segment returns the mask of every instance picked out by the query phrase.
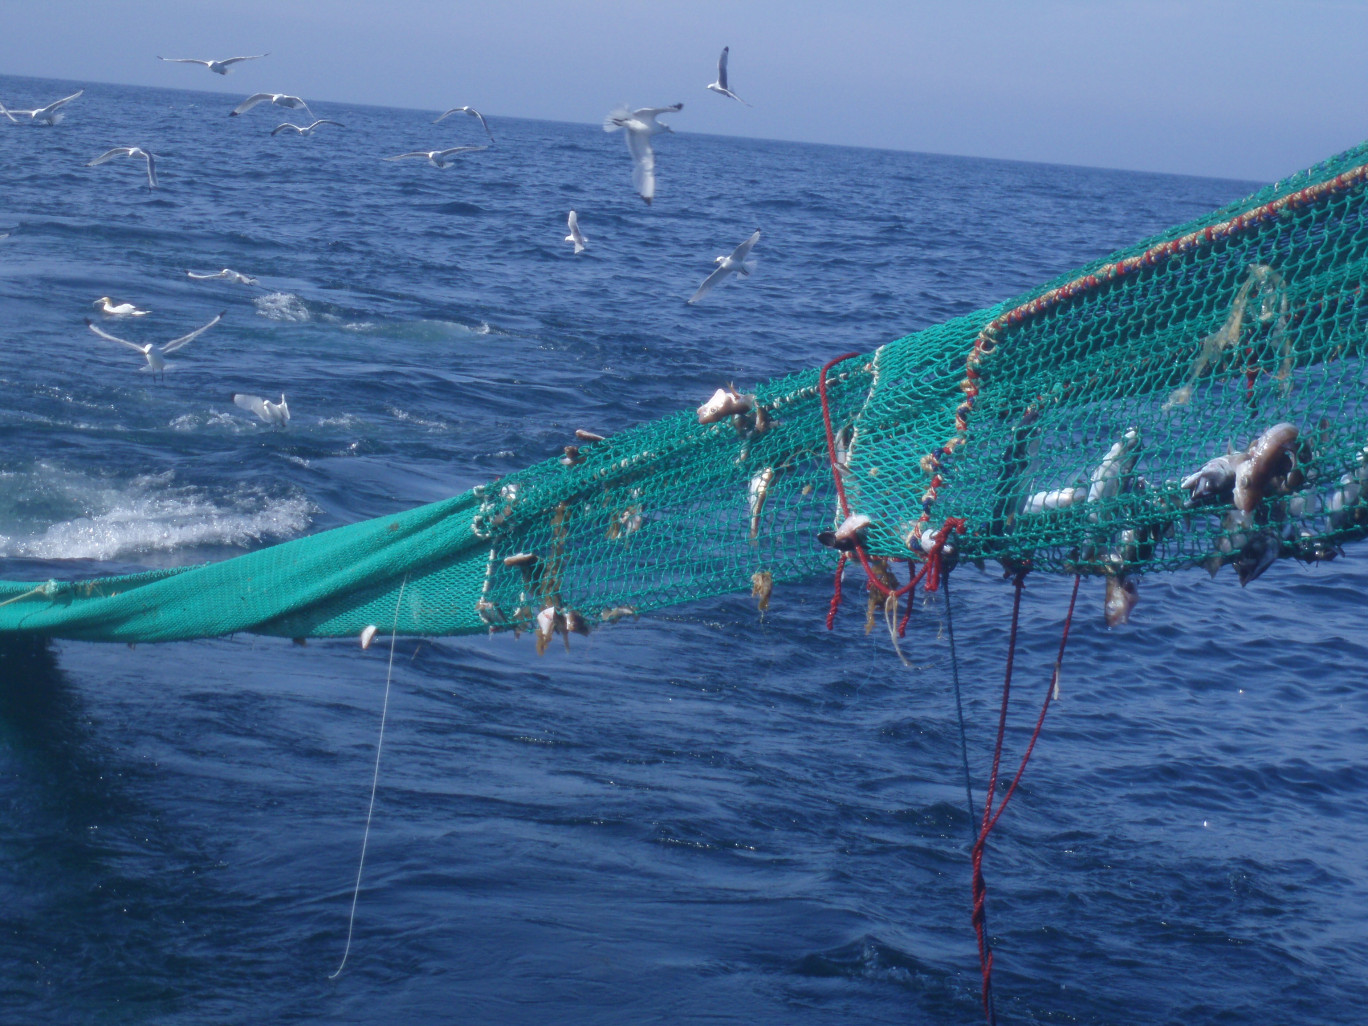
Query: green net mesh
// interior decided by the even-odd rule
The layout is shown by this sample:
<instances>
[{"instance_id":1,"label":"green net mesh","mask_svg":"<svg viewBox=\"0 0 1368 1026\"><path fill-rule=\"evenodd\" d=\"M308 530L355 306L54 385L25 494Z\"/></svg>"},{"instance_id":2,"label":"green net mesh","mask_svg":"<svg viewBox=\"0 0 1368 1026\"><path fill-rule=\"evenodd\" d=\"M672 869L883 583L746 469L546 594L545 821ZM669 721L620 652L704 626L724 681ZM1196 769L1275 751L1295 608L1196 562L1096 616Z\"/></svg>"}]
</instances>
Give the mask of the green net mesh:
<instances>
[{"instance_id":1,"label":"green net mesh","mask_svg":"<svg viewBox=\"0 0 1368 1026\"><path fill-rule=\"evenodd\" d=\"M629 430L443 502L296 540L222 562L144 574L68 582L0 583L0 631L100 640L163 641L248 631L287 636L341 636L396 622L401 633L442 635L534 626L543 609L563 628L588 627L671 604L829 572L839 557L816 537L846 519L832 477L839 473L849 511L870 519L859 538L869 556L924 561L931 533L954 517L965 529L954 541L957 557L1043 571L1102 575L1119 582L1153 570L1230 565L1247 582L1277 558L1326 559L1368 526L1368 412L1362 403L1368 270L1368 144L1008 302L914 334L835 365L825 378L833 444L828 444L817 370L758 385L737 412L705 424L693 409Z\"/></svg>"}]
</instances>

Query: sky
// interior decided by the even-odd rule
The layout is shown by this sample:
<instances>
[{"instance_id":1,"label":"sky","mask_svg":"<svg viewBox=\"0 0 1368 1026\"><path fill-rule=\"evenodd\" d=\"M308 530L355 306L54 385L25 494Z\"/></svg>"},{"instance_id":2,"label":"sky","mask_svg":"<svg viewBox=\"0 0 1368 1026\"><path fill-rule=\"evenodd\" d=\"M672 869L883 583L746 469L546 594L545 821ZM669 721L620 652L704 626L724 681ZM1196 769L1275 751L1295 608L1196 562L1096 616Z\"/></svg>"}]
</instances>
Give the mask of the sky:
<instances>
[{"instance_id":1,"label":"sky","mask_svg":"<svg viewBox=\"0 0 1368 1026\"><path fill-rule=\"evenodd\" d=\"M469 104L487 114L598 124L614 106L686 105L671 121L675 130L1266 181L1276 179L1368 138L1368 3L1363 0L1004 0L821 2L806 0L482 0L42 0L0 0L0 73L59 79L80 85L106 82L242 93L291 92L318 106L330 101L435 110ZM215 58L268 52L269 58L241 65L225 79L198 66L157 62L156 56ZM723 45L731 47L731 86L751 108L706 91ZM0 96L11 107L40 106L58 97Z\"/></svg>"}]
</instances>

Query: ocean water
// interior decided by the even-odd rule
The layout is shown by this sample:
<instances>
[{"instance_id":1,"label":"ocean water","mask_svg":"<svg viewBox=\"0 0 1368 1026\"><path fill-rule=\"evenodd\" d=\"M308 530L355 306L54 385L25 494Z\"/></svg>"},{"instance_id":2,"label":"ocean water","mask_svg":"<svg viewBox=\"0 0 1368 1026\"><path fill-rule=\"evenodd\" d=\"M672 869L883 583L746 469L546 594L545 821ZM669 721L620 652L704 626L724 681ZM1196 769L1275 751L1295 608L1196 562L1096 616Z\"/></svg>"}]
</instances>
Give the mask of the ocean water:
<instances>
[{"instance_id":1,"label":"ocean water","mask_svg":"<svg viewBox=\"0 0 1368 1026\"><path fill-rule=\"evenodd\" d=\"M822 628L830 581L780 586L763 621L743 595L679 607L536 656L527 637L398 640L376 804L350 956L339 978L385 690L387 646L236 637L160 646L0 644L0 1019L29 1023L934 1023L979 1021L978 967L970 919L969 832L943 602L914 616L904 669L852 602L831 634ZM992 302L1253 190L1251 183L687 135L690 100L657 146L659 193L649 209L632 192L626 146L597 127L490 118L497 144L444 170L384 155L483 141L474 120L317 102L313 113L345 123L307 138L270 137L278 109L225 117L239 96L0 77L0 101L35 108L84 86L58 127L0 126L0 481L0 578L37 580L208 560L438 499L555 453L575 426L610 432L698 403L723 382L748 383L863 349ZM1106 630L1098 581L1083 587L1056 708L986 858L998 1012L1003 1023L1351 1022L1368 996L1368 716L1362 607L1368 553L1313 567L1277 565L1249 588L1201 573L1146 578L1131 624ZM953 610L976 796L987 774L1005 651L1010 584L967 567L955 573ZM1069 583L1040 576L1027 585L1007 760L1014 766L1047 682ZM92 336L82 322L103 294L153 311L105 328L140 341L166 341L226 311L223 323L176 355L163 384L138 371L138 355ZM758 227L757 272L684 306L713 263ZM289 396L290 428L273 432L229 403L231 391ZM141 160L84 163L118 144L155 151L162 188L148 192ZM258 288L186 278L224 266L258 276ZM573 206L591 247L577 258L562 238Z\"/></svg>"}]
</instances>

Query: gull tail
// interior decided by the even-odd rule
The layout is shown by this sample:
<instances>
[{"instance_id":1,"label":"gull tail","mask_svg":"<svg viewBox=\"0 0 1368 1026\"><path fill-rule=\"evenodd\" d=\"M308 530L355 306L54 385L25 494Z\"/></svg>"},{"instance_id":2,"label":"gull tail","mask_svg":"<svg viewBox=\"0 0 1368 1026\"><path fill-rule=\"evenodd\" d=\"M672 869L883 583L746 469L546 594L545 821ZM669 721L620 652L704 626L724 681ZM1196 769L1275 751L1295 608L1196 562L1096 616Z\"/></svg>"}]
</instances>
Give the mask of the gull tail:
<instances>
[{"instance_id":1,"label":"gull tail","mask_svg":"<svg viewBox=\"0 0 1368 1026\"><path fill-rule=\"evenodd\" d=\"M752 259L744 262L737 270L738 276L747 277L755 270L758 264L758 259Z\"/></svg>"},{"instance_id":2,"label":"gull tail","mask_svg":"<svg viewBox=\"0 0 1368 1026\"><path fill-rule=\"evenodd\" d=\"M631 117L631 112L624 104L610 112L605 118L603 122L603 128L605 132L612 132L621 130L623 126L620 122L625 119Z\"/></svg>"}]
</instances>

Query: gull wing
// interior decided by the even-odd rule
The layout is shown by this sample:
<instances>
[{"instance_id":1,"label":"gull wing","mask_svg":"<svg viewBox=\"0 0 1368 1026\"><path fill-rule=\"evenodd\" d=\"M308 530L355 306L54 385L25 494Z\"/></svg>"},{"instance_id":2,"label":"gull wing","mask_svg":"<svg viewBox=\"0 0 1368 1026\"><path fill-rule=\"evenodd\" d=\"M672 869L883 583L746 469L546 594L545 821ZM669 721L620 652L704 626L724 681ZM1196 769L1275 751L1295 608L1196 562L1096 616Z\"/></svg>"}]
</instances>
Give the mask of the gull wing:
<instances>
[{"instance_id":1,"label":"gull wing","mask_svg":"<svg viewBox=\"0 0 1368 1026\"><path fill-rule=\"evenodd\" d=\"M387 161L394 161L409 158L414 158L431 159L433 154L426 151L415 151L401 154L389 157L381 158Z\"/></svg>"},{"instance_id":2,"label":"gull wing","mask_svg":"<svg viewBox=\"0 0 1368 1026\"><path fill-rule=\"evenodd\" d=\"M316 129L319 125L326 124L333 125L339 127L346 127L343 124L329 119L317 119L308 128L308 130Z\"/></svg>"},{"instance_id":3,"label":"gull wing","mask_svg":"<svg viewBox=\"0 0 1368 1026\"><path fill-rule=\"evenodd\" d=\"M229 116L236 116L241 114L264 101L273 102L276 94L262 92L254 94L248 97L230 112Z\"/></svg>"},{"instance_id":4,"label":"gull wing","mask_svg":"<svg viewBox=\"0 0 1368 1026\"><path fill-rule=\"evenodd\" d=\"M114 147L86 164L89 167L99 165L119 156L133 156L138 147Z\"/></svg>"},{"instance_id":5,"label":"gull wing","mask_svg":"<svg viewBox=\"0 0 1368 1026\"><path fill-rule=\"evenodd\" d=\"M756 230L750 237L738 246L736 248L731 255L730 259L737 262L742 262L745 258L753 246L758 242L760 235L760 230Z\"/></svg>"},{"instance_id":6,"label":"gull wing","mask_svg":"<svg viewBox=\"0 0 1368 1026\"><path fill-rule=\"evenodd\" d=\"M3 102L0 102L0 113L2 113L12 122L17 124L19 122L8 109L4 106Z\"/></svg>"},{"instance_id":7,"label":"gull wing","mask_svg":"<svg viewBox=\"0 0 1368 1026\"><path fill-rule=\"evenodd\" d=\"M727 69L729 53L729 46L725 46L721 53L718 64L718 76L717 83L724 90L729 90Z\"/></svg>"},{"instance_id":8,"label":"gull wing","mask_svg":"<svg viewBox=\"0 0 1368 1026\"><path fill-rule=\"evenodd\" d=\"M200 273L188 270L186 272L188 277L195 280L208 280L228 277L225 269L221 271L209 273Z\"/></svg>"},{"instance_id":9,"label":"gull wing","mask_svg":"<svg viewBox=\"0 0 1368 1026\"><path fill-rule=\"evenodd\" d=\"M149 188L154 189L158 187L158 183L155 166L155 158L153 154L147 151L140 151L146 160L146 167L147 171ZM129 154L131 156L136 154Z\"/></svg>"},{"instance_id":10,"label":"gull wing","mask_svg":"<svg viewBox=\"0 0 1368 1026\"><path fill-rule=\"evenodd\" d=\"M720 266L704 280L691 298L685 302L690 305L698 301L731 271Z\"/></svg>"},{"instance_id":11,"label":"gull wing","mask_svg":"<svg viewBox=\"0 0 1368 1026\"><path fill-rule=\"evenodd\" d=\"M40 119L51 114L60 107L70 102L83 95L84 90L82 89L73 94L53 102L47 106L31 113L36 119Z\"/></svg>"},{"instance_id":12,"label":"gull wing","mask_svg":"<svg viewBox=\"0 0 1368 1026\"><path fill-rule=\"evenodd\" d=\"M682 102L670 106L658 108L641 108L631 112L633 117L645 120L654 118L659 115L669 113L677 112L682 110L683 105Z\"/></svg>"},{"instance_id":13,"label":"gull wing","mask_svg":"<svg viewBox=\"0 0 1368 1026\"><path fill-rule=\"evenodd\" d=\"M491 143L494 141L491 132L483 115L479 112L473 109L468 109L468 113L479 120Z\"/></svg>"},{"instance_id":14,"label":"gull wing","mask_svg":"<svg viewBox=\"0 0 1368 1026\"><path fill-rule=\"evenodd\" d=\"M244 61L263 58L261 57L269 56L269 52L261 55L245 56L228 58L217 62L220 65L226 67ZM207 65L212 62L202 61L196 63L203 63Z\"/></svg>"},{"instance_id":15,"label":"gull wing","mask_svg":"<svg viewBox=\"0 0 1368 1026\"><path fill-rule=\"evenodd\" d=\"M655 190L654 155L647 131L627 131L627 144L634 161L633 174L633 183L638 193L648 205L652 202Z\"/></svg>"},{"instance_id":16,"label":"gull wing","mask_svg":"<svg viewBox=\"0 0 1368 1026\"><path fill-rule=\"evenodd\" d=\"M161 347L162 353L171 353L182 347L218 323L227 311L222 311L209 322L203 326L185 335L171 341Z\"/></svg>"},{"instance_id":17,"label":"gull wing","mask_svg":"<svg viewBox=\"0 0 1368 1026\"><path fill-rule=\"evenodd\" d=\"M230 398L234 404L243 409L256 415L263 420L269 419L266 409L266 401L261 397L239 393L233 393Z\"/></svg>"},{"instance_id":18,"label":"gull wing","mask_svg":"<svg viewBox=\"0 0 1368 1026\"><path fill-rule=\"evenodd\" d=\"M298 134L303 134L304 129L291 123L282 123L272 130L271 135L274 136L287 129L292 130Z\"/></svg>"},{"instance_id":19,"label":"gull wing","mask_svg":"<svg viewBox=\"0 0 1368 1026\"><path fill-rule=\"evenodd\" d=\"M147 347L130 342L112 335L103 330L90 319L86 317L85 322L91 331L104 339L122 344L140 353L145 355L147 351Z\"/></svg>"},{"instance_id":20,"label":"gull wing","mask_svg":"<svg viewBox=\"0 0 1368 1026\"><path fill-rule=\"evenodd\" d=\"M212 63L212 61L200 59L188 58L166 58L158 55L157 59L162 61L178 63L194 63L203 65L207 67Z\"/></svg>"},{"instance_id":21,"label":"gull wing","mask_svg":"<svg viewBox=\"0 0 1368 1026\"><path fill-rule=\"evenodd\" d=\"M444 160L452 156L469 152L480 151L488 148L487 146L479 145L469 145L465 146L460 146L438 151L436 155L438 159Z\"/></svg>"}]
</instances>

